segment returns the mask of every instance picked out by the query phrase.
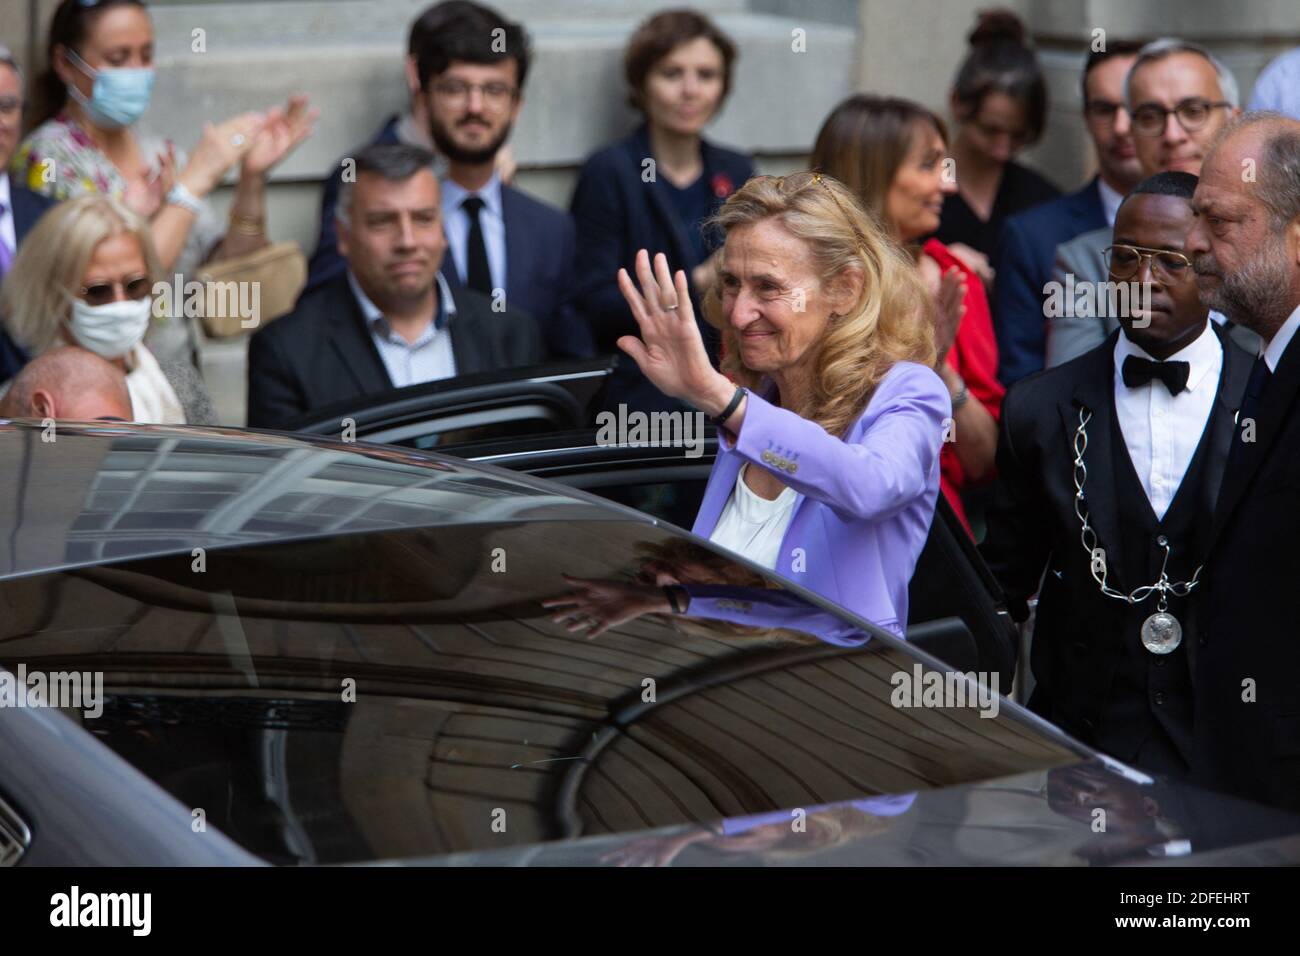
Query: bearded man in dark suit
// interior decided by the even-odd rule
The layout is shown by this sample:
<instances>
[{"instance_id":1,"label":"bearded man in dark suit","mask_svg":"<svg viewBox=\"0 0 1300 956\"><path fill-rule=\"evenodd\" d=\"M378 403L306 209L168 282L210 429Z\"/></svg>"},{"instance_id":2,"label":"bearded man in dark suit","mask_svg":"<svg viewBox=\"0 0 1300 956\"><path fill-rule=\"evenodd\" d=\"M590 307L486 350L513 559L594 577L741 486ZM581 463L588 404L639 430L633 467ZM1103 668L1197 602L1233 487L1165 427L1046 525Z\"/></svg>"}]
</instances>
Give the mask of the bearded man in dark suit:
<instances>
[{"instance_id":1,"label":"bearded man in dark suit","mask_svg":"<svg viewBox=\"0 0 1300 956\"><path fill-rule=\"evenodd\" d=\"M1259 334L1266 348L1253 367L1216 507L1202 589L1207 611L1196 675L1196 715L1193 780L1207 786L1295 811L1300 809L1300 646L1295 598L1300 571L1300 346L1295 334L1300 325L1300 122L1276 114L1248 113L1223 129L1204 161L1194 201L1196 222L1187 240L1204 303Z\"/></svg>"}]
</instances>

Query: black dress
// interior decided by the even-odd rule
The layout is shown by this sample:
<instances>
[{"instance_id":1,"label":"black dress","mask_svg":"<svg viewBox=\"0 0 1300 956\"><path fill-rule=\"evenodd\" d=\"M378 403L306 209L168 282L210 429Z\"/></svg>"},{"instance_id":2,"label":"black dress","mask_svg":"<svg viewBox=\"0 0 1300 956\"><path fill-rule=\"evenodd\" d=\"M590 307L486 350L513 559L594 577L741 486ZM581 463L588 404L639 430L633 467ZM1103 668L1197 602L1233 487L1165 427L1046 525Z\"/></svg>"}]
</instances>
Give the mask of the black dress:
<instances>
[{"instance_id":1,"label":"black dress","mask_svg":"<svg viewBox=\"0 0 1300 956\"><path fill-rule=\"evenodd\" d=\"M1047 179L1026 167L1011 160L1005 166L989 219L985 222L979 218L958 192L945 196L941 214L941 221L935 237L945 244L963 243L979 251L993 260L1003 223L1007 217L1028 208L1061 195L1061 191Z\"/></svg>"}]
</instances>

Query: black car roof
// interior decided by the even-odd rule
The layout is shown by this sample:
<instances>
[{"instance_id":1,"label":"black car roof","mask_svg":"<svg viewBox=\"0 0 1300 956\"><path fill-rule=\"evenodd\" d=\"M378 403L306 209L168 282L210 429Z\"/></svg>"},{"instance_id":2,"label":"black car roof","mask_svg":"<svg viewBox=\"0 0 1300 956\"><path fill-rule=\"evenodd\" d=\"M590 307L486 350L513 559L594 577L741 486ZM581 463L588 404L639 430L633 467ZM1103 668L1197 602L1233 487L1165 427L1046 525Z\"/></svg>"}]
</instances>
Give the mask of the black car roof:
<instances>
[{"instance_id":1,"label":"black car roof","mask_svg":"<svg viewBox=\"0 0 1300 956\"><path fill-rule=\"evenodd\" d=\"M0 506L0 579L66 568L119 563L140 557L405 527L428 527L517 518L533 520L634 520L656 523L645 515L516 473L436 454L366 443L215 428L104 423L59 423L52 432L35 421L0 421L0 485L9 490Z\"/></svg>"}]
</instances>

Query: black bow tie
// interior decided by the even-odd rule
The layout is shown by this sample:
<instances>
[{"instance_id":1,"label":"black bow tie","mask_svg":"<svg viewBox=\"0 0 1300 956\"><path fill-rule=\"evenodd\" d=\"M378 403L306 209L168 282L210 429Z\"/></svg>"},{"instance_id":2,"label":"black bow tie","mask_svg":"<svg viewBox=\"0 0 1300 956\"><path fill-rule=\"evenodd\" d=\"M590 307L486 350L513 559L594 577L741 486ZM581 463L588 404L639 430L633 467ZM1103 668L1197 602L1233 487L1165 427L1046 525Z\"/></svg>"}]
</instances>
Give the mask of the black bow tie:
<instances>
[{"instance_id":1,"label":"black bow tie","mask_svg":"<svg viewBox=\"0 0 1300 956\"><path fill-rule=\"evenodd\" d=\"M1185 390L1190 371L1190 363L1185 361L1174 361L1160 362L1130 355L1125 358L1122 368L1123 383L1130 388L1140 387L1158 379L1164 383L1171 395L1176 395Z\"/></svg>"}]
</instances>

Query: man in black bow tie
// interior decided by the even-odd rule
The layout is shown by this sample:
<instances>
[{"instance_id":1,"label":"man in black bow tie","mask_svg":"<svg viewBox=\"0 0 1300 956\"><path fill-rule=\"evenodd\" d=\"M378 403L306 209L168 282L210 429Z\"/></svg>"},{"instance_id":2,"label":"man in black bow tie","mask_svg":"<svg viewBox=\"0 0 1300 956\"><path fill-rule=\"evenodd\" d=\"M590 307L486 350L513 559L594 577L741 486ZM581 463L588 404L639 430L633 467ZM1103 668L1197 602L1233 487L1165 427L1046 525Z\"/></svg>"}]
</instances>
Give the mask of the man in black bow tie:
<instances>
[{"instance_id":1,"label":"man in black bow tie","mask_svg":"<svg viewBox=\"0 0 1300 956\"><path fill-rule=\"evenodd\" d=\"M1183 246L1194 219L1191 204L1197 178L1185 172L1162 172L1138 184L1119 208L1107 257L1109 280L1141 292L1121 298L1120 329L1093 351L1017 383L1004 398L997 458L999 481L983 551L1016 616L1024 618L1028 598L1039 595L1030 661L1035 683L1029 707L1083 741L1126 762L1156 772L1185 777L1191 764L1193 716L1192 678L1199 626L1192 599L1210 533L1210 517L1232 441L1234 422L1253 358L1233 342L1199 301L1195 272Z\"/></svg>"},{"instance_id":2,"label":"man in black bow tie","mask_svg":"<svg viewBox=\"0 0 1300 956\"><path fill-rule=\"evenodd\" d=\"M1297 583L1300 579L1300 342L1295 333L1300 327L1300 123L1274 114L1247 114L1227 126L1207 155L1193 204L1198 218L1187 241L1204 303L1259 334L1266 348L1252 370L1237 433L1216 506L1201 596L1206 611L1196 673L1196 728L1192 778L1200 784L1300 812L1300 638L1297 634Z\"/></svg>"}]
</instances>

